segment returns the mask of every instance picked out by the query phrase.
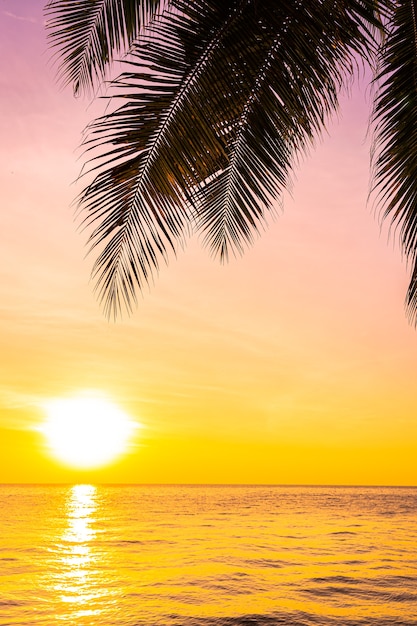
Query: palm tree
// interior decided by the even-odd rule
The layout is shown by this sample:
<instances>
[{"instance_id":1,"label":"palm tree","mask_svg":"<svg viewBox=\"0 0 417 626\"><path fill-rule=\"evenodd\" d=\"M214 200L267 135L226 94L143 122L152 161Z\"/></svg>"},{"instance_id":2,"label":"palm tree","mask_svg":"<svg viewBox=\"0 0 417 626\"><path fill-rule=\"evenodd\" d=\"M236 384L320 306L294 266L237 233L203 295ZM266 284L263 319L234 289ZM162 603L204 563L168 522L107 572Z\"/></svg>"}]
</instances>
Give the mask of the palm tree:
<instances>
[{"instance_id":1,"label":"palm tree","mask_svg":"<svg viewBox=\"0 0 417 626\"><path fill-rule=\"evenodd\" d=\"M113 109L92 123L84 145L89 156L91 180L78 199L89 231L91 248L99 250L93 270L98 293L108 315L116 315L123 307L131 308L139 291L192 229L203 233L203 240L213 254L225 261L230 253L242 253L289 182L296 160L311 147L338 106L338 96L360 64L372 65L377 86L372 117L375 133L373 151L373 193L399 234L404 252L412 265L412 277L407 296L408 315L416 323L417 312L417 0L50 0L46 7L50 40L60 62L59 72L64 82L72 84L75 92L88 91L104 79L116 56L124 55L124 71L111 82Z\"/></svg>"}]
</instances>

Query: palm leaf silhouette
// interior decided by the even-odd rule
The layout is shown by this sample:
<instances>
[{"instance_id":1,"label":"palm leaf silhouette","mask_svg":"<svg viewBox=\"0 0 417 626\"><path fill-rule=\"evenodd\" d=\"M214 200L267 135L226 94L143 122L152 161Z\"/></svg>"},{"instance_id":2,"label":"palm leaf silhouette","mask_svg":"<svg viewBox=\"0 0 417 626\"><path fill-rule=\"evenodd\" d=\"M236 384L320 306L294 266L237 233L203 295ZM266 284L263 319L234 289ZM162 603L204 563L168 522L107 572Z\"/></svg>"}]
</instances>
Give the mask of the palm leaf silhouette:
<instances>
[{"instance_id":1,"label":"palm leaf silhouette","mask_svg":"<svg viewBox=\"0 0 417 626\"><path fill-rule=\"evenodd\" d=\"M93 179L78 198L89 231L91 248L99 251L93 272L107 314L115 315L123 308L131 309L137 294L193 228L202 232L205 244L222 260L245 249L288 184L295 164L322 132L330 115L337 109L339 92L349 83L358 63L378 63L377 92L373 117L375 128L374 187L386 215L399 230L404 251L413 264L412 279L407 297L409 316L417 319L416 103L416 23L413 0L219 0L78 0L51 0L47 6L51 41L61 59L60 73L78 92L101 80L116 53L130 52L123 72L112 83L112 101L123 103L91 124L85 145Z\"/></svg>"},{"instance_id":2,"label":"palm leaf silhouette","mask_svg":"<svg viewBox=\"0 0 417 626\"><path fill-rule=\"evenodd\" d=\"M382 207L384 217L390 217L395 228L399 230L403 251L412 264L412 278L408 289L406 301L410 318L417 322L417 21L416 6L414 2L401 0L395 3L395 8L387 25L387 34L380 54L381 62L378 78L380 85L375 102L374 117L376 128L375 140L374 175L375 189Z\"/></svg>"}]
</instances>

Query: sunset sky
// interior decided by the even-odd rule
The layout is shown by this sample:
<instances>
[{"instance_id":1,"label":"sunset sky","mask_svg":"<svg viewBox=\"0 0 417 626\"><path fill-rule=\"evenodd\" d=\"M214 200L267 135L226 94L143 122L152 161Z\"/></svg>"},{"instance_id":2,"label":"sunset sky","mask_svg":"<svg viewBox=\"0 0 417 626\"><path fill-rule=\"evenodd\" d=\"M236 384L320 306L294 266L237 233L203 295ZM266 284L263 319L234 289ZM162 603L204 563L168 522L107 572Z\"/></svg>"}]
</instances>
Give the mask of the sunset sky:
<instances>
[{"instance_id":1,"label":"sunset sky","mask_svg":"<svg viewBox=\"0 0 417 626\"><path fill-rule=\"evenodd\" d=\"M196 237L190 240L185 251L163 268L153 288L143 295L134 314L115 323L107 321L95 298L89 277L93 256L85 258L85 235L78 233L72 202L82 185L74 183L83 162L79 147L82 129L101 108L57 85L44 30L41 0L0 0L1 87L0 92L1 181L0 242L0 482L39 482L84 481L150 483L264 483L417 485L417 331L409 324L403 307L409 275L394 237L388 238L388 224L381 228L368 197L370 139L366 131L371 92L367 86L355 86L350 99L344 98L339 120L329 126L329 133L299 168L291 195L285 195L282 211L244 257L223 266L211 259ZM116 462L98 470L72 470L52 457L40 430L45 418L45 402L87 393L106 397L139 424L128 452Z\"/></svg>"}]
</instances>

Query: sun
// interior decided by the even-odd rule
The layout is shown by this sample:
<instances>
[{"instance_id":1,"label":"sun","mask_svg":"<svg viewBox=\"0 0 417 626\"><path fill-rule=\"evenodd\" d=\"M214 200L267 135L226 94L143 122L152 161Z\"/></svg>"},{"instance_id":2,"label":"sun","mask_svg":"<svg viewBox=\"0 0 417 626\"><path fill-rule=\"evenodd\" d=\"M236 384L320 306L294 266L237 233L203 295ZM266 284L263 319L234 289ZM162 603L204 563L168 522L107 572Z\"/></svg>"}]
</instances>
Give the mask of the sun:
<instances>
[{"instance_id":1,"label":"sun","mask_svg":"<svg viewBox=\"0 0 417 626\"><path fill-rule=\"evenodd\" d=\"M106 398L95 396L81 396L75 397L49 400L43 404L47 419L40 429L45 436L53 455L65 464L79 468L93 468L102 466L107 464L126 452L133 432L139 426L128 415Z\"/></svg>"}]
</instances>

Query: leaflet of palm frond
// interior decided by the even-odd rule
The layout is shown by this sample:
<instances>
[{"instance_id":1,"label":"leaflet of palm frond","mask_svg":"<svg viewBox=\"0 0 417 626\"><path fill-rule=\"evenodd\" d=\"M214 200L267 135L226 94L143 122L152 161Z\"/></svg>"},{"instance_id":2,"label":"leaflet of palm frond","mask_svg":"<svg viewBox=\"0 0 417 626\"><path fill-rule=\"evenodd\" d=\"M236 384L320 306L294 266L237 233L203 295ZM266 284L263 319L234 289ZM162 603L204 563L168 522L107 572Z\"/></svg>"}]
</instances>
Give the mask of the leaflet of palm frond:
<instances>
[{"instance_id":1,"label":"leaflet of palm frond","mask_svg":"<svg viewBox=\"0 0 417 626\"><path fill-rule=\"evenodd\" d=\"M76 0L50 0L45 7L46 24L52 48L56 48L55 56L59 58L58 77L66 84L72 84L74 93L78 94L81 90L91 88L96 81L101 81L114 58L114 54L127 51L138 36L142 26L146 25L165 3L164 0Z\"/></svg>"},{"instance_id":2,"label":"leaflet of palm frond","mask_svg":"<svg viewBox=\"0 0 417 626\"><path fill-rule=\"evenodd\" d=\"M376 97L373 117L375 126L374 188L385 218L389 218L394 228L399 234L404 253L412 264L412 278L407 295L406 301L411 319L417 322L417 281L415 280L417 263L417 162L415 158L417 147L417 27L415 3L410 0L396 1L392 19L387 26L387 35L381 53L380 68L378 77L379 87Z\"/></svg>"},{"instance_id":3,"label":"leaflet of palm frond","mask_svg":"<svg viewBox=\"0 0 417 626\"><path fill-rule=\"evenodd\" d=\"M406 298L406 302L409 314L411 321L415 321L417 309L417 263L414 263L414 265L410 282L408 289Z\"/></svg>"}]
</instances>

